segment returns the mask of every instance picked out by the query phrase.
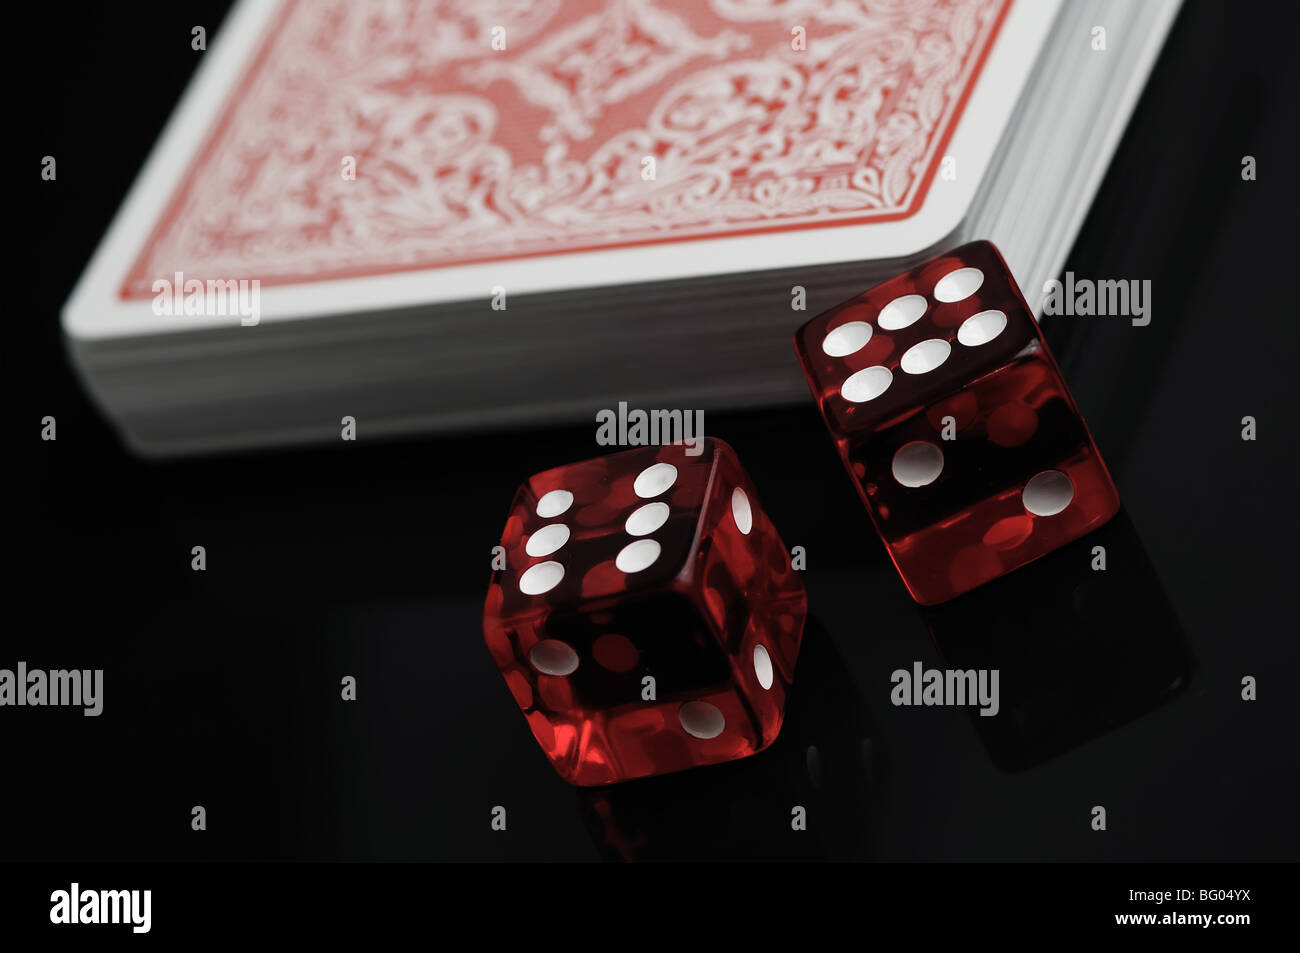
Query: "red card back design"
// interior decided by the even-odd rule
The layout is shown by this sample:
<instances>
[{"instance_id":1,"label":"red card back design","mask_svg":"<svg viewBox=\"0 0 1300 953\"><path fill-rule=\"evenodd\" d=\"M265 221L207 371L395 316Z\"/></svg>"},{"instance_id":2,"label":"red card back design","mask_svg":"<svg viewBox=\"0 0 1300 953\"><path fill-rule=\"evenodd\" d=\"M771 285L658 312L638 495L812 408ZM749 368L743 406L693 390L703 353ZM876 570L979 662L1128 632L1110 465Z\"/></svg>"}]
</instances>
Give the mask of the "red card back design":
<instances>
[{"instance_id":1,"label":"red card back design","mask_svg":"<svg viewBox=\"0 0 1300 953\"><path fill-rule=\"evenodd\" d=\"M372 3L350 0L287 0L130 270L120 292L125 299L150 298L153 278L180 271L197 279L256 274L264 285L318 281L564 252L905 219L920 209L949 140L1010 5L1009 0L461 0Z\"/></svg>"}]
</instances>

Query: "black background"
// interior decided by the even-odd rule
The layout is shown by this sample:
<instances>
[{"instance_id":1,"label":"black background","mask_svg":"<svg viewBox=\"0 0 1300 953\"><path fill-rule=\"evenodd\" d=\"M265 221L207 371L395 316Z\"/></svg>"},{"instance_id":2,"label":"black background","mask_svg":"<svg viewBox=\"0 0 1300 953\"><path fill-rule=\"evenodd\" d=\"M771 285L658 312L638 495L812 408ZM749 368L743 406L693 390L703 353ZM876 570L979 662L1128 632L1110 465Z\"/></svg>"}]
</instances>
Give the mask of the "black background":
<instances>
[{"instance_id":1,"label":"black background","mask_svg":"<svg viewBox=\"0 0 1300 953\"><path fill-rule=\"evenodd\" d=\"M1270 860L1296 857L1296 398L1294 40L1267 3L1188 2L1180 16L1067 266L1081 277L1151 279L1154 321L1143 329L1118 319L1057 319L1044 326L1119 487L1126 509L1107 537L1112 566L1102 581L1077 546L935 614L918 609L897 580L810 403L764 413L706 413L706 429L735 446L788 545L806 546L812 621L788 726L774 749L750 760L585 794L558 780L540 753L482 643L480 617L490 558L513 490L529 473L594 455L592 425L378 444L364 440L338 447L156 463L132 460L85 398L64 357L57 315L200 57L188 45L194 23L216 30L224 4L196 3L64 12L40 5L10 19L10 44L33 65L9 89L20 129L12 235L18 248L3 356L8 424L8 608L0 666L104 668L105 714L86 719L75 709L0 710L2 856L12 859L551 859L820 856L892 860ZM992 727L958 709L892 707L889 674L914 662L1002 667L1004 712ZM789 832L791 805L809 807L809 832ZM359 701L339 701L341 676L358 678ZM508 807L509 831L489 830L492 806ZM1242 155L1258 157L1259 181L1240 180ZM190 572L190 547L207 547L208 571ZM58 442L38 439L42 416L58 418ZM1259 678L1259 701L1240 700L1242 676ZM42 155L58 158L57 182L39 180ZM1092 805L1108 808L1109 831L1090 830ZM207 807L208 831L190 831L192 805ZM1259 440L1242 442L1240 419L1258 417Z\"/></svg>"}]
</instances>

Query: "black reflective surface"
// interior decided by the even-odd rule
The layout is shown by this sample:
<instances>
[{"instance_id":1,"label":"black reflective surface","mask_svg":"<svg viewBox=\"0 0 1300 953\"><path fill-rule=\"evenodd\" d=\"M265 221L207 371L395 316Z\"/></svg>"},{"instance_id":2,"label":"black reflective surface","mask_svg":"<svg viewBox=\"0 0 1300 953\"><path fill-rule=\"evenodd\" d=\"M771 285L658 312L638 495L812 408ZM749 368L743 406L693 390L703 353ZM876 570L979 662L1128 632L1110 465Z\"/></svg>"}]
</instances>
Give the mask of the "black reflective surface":
<instances>
[{"instance_id":1,"label":"black reflective surface","mask_svg":"<svg viewBox=\"0 0 1300 953\"><path fill-rule=\"evenodd\" d=\"M594 454L592 426L145 465L124 455L74 383L62 355L55 316L193 67L189 25L218 20L198 6L70 31L51 11L31 11L24 42L62 66L56 81L30 91L27 141L61 161L57 187L27 176L18 237L32 255L18 270L4 358L9 451L8 619L0 666L105 668L105 714L33 709L0 710L6 855L13 858L250 858L565 859L709 857L925 859L1276 859L1296 856L1296 447L1293 148L1294 79L1264 5L1192 3L1183 12L1067 266L1079 276L1152 280L1153 323L1138 329L1119 319L1057 319L1046 331L1119 487L1125 510L1107 530L1108 570L1096 577L1082 554L1066 552L933 613L912 604L884 554L811 405L746 415L706 412L706 430L733 444L787 543L806 547L811 624L791 719L777 746L752 760L590 793L563 784L542 757L482 644L479 621L490 552L512 493L524 475ZM890 672L915 665L1001 666L1004 712L991 720L962 709L892 706ZM1241 155L1259 156L1259 181L1240 181ZM58 443L39 442L37 421L58 417ZM1110 829L1098 835L1088 825L1093 805L1106 806ZM190 547L207 547L208 571L189 571ZM207 807L208 831L190 831L190 808ZM1259 440L1242 442L1240 419L1258 417ZM342 676L357 678L357 702L339 700ZM1242 677L1258 678L1259 700L1241 701ZM488 815L505 805L509 830L492 832ZM807 808L808 831L790 831L793 807Z\"/></svg>"}]
</instances>

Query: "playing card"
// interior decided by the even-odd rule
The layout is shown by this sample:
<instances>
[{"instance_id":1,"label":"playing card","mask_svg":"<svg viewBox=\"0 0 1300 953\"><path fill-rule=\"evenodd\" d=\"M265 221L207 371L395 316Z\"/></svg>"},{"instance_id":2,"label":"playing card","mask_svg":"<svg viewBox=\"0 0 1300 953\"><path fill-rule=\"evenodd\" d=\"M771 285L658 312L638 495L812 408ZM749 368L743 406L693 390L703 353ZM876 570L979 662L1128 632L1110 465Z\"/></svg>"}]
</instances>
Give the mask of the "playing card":
<instances>
[{"instance_id":1,"label":"playing card","mask_svg":"<svg viewBox=\"0 0 1300 953\"><path fill-rule=\"evenodd\" d=\"M514 295L915 255L945 239L965 217L1059 7L1059 0L537 0L245 1L232 13L64 312L66 331L82 341L235 325L240 317L159 306L186 282L257 282L259 323L331 314L371 312L489 297L498 288Z\"/></svg>"}]
</instances>

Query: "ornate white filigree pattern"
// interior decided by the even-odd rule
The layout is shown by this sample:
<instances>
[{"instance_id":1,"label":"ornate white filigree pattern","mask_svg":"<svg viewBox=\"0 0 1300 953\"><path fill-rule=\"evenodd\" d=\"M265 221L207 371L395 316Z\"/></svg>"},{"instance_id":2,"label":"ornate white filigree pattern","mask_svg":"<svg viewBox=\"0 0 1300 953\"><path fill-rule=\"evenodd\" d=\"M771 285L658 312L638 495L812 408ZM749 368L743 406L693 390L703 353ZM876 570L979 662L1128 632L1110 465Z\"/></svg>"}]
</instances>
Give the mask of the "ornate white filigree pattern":
<instances>
[{"instance_id":1,"label":"ornate white filigree pattern","mask_svg":"<svg viewBox=\"0 0 1300 953\"><path fill-rule=\"evenodd\" d=\"M580 249L746 233L762 229L897 219L913 213L925 195L941 144L950 131L1009 0L709 0L432 0L291 0L125 281L125 296L148 297L153 277L179 271L197 277L257 273L265 283L313 280ZM790 24L807 29L807 50L791 49ZM507 50L491 50L491 30L506 25ZM356 157L356 180L339 175L342 156ZM641 177L646 156L655 158L655 179Z\"/></svg>"}]
</instances>

